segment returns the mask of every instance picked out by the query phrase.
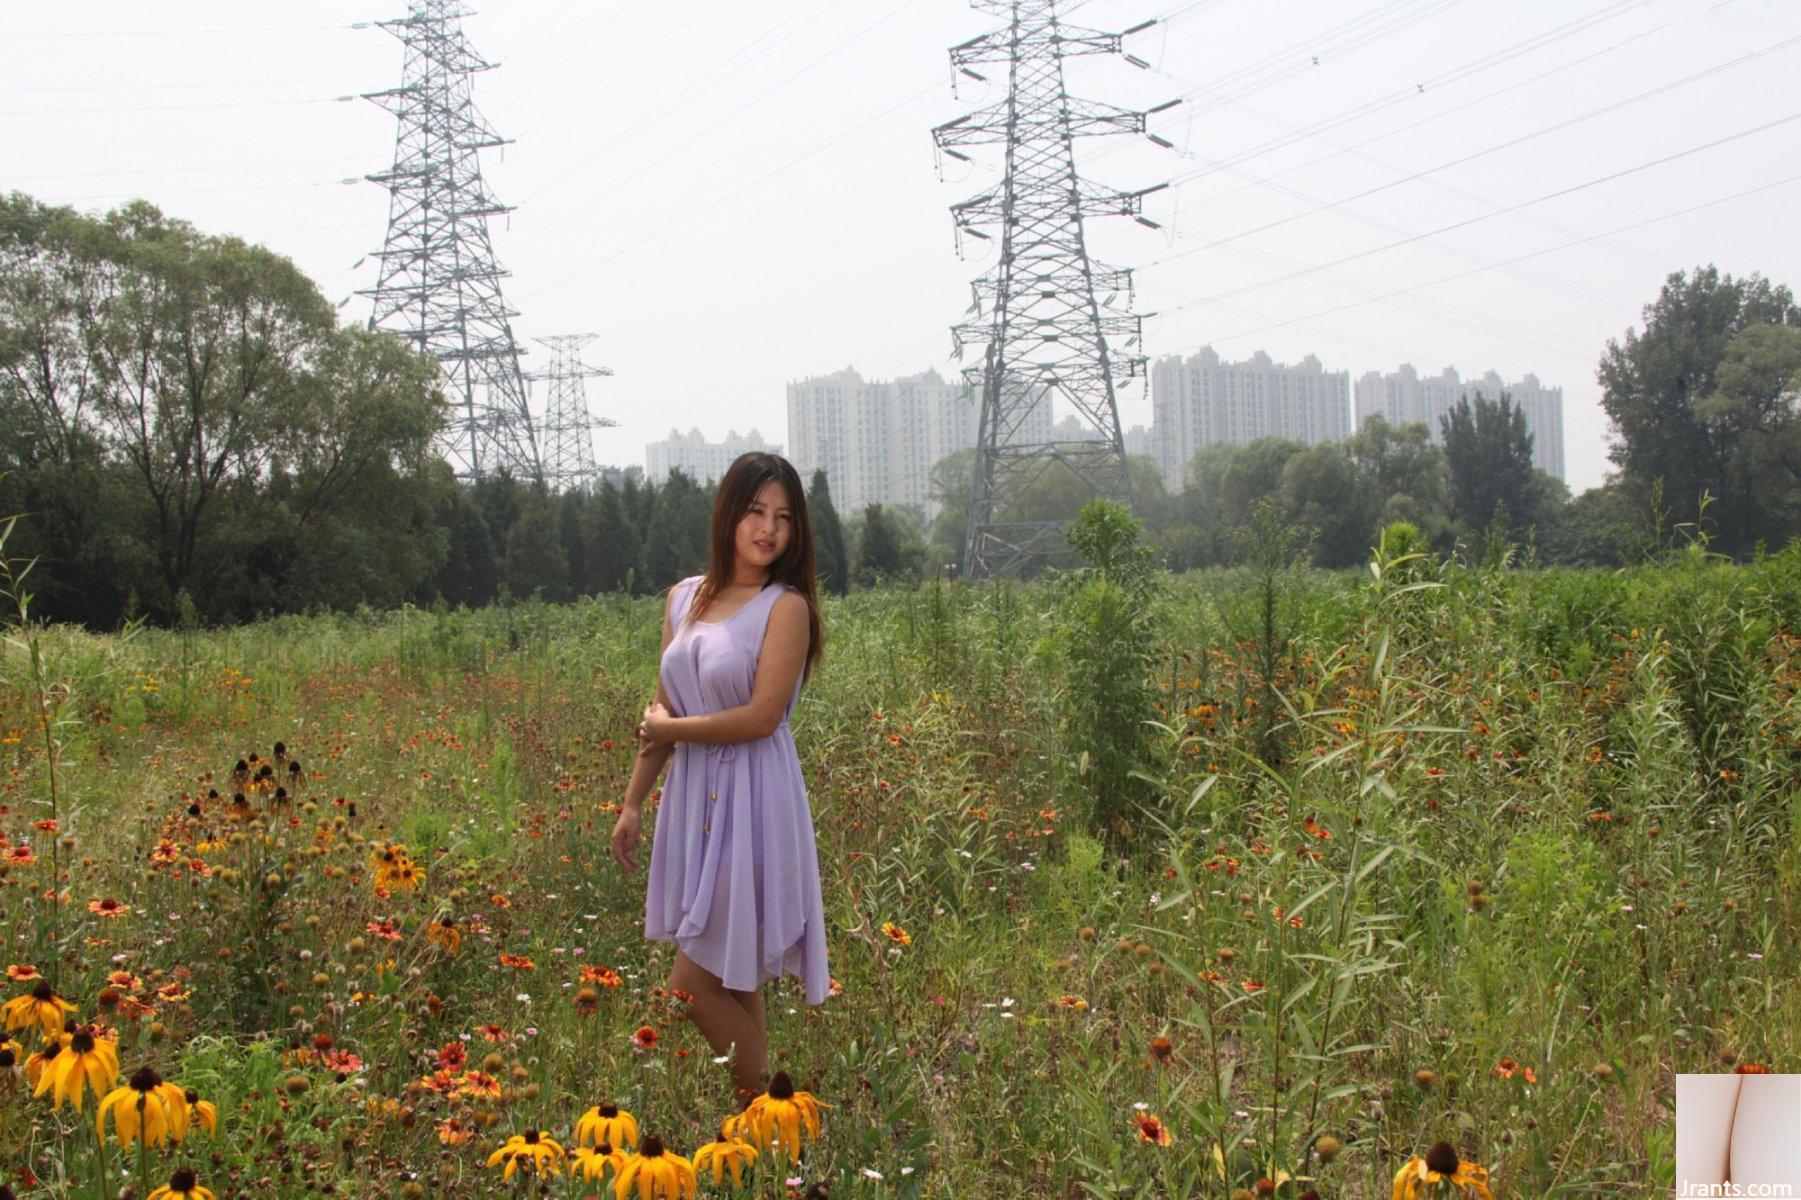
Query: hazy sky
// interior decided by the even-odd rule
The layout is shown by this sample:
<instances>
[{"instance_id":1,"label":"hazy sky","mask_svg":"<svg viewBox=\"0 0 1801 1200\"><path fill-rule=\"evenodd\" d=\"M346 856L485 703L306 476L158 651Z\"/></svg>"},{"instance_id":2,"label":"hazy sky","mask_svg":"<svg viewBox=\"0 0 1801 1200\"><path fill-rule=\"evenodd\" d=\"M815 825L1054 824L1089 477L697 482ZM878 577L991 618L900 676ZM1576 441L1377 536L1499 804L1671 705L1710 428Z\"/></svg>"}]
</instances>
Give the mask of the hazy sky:
<instances>
[{"instance_id":1,"label":"hazy sky","mask_svg":"<svg viewBox=\"0 0 1801 1200\"><path fill-rule=\"evenodd\" d=\"M1134 108L1186 98L1152 122L1174 151L1134 138L1085 139L1079 151L1086 176L1122 188L1181 181L1151 200L1156 232L1119 217L1090 223L1096 257L1137 270L1148 352L1157 357L1210 344L1232 360L1264 348L1279 362L1316 353L1329 369L1498 372L1564 386L1569 480L1578 492L1610 469L1594 368L1606 341L1634 325L1669 271L1703 263L1801 285L1794 215L1801 192L1801 3L1772 0L1088 0L1070 20L1109 31L1163 18L1127 43L1149 70L1110 58L1072 62L1071 91ZM601 462L642 463L644 442L696 425L712 438L751 427L786 445L785 383L852 364L870 379L953 365L949 335L987 258L958 259L947 207L995 180L998 154L936 168L930 127L1004 96L1004 73L953 92L946 48L999 23L961 0L488 0L465 23L476 49L501 66L477 78L476 101L512 144L484 160L493 191L519 210L492 228L528 369L549 358L532 337L592 331L587 360L617 373L588 383L592 407L620 423L596 435ZM382 29L353 25L404 14L404 1L68 0L0 10L8 68L0 114L0 185L95 211L139 195L209 231L236 233L291 255L354 320L368 317L370 287L387 217L387 193L359 177L391 162L394 118L355 94L399 83L402 47ZM1124 423L1150 423L1142 383L1121 397Z\"/></svg>"}]
</instances>

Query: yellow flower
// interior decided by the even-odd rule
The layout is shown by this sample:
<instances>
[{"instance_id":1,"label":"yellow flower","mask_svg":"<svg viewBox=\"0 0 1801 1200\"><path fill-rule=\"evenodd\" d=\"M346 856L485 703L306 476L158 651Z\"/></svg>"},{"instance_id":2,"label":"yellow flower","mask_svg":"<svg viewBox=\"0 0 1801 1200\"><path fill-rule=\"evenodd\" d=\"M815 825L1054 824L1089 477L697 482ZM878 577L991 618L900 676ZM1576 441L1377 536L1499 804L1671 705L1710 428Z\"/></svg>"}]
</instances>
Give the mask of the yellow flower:
<instances>
[{"instance_id":1,"label":"yellow flower","mask_svg":"<svg viewBox=\"0 0 1801 1200\"><path fill-rule=\"evenodd\" d=\"M493 1152L487 1160L487 1166L494 1166L504 1162L503 1180L510 1178L521 1161L528 1162L536 1174L561 1174L566 1153L558 1143L544 1136L538 1130L532 1129L522 1134L511 1135L503 1146Z\"/></svg>"},{"instance_id":2,"label":"yellow flower","mask_svg":"<svg viewBox=\"0 0 1801 1200\"><path fill-rule=\"evenodd\" d=\"M75 1006L55 995L47 980L40 980L31 991L8 1001L0 1008L0 1017L4 1020L6 1032L36 1026L46 1041L53 1039L62 1031L66 1015L75 1011Z\"/></svg>"},{"instance_id":3,"label":"yellow flower","mask_svg":"<svg viewBox=\"0 0 1801 1200\"><path fill-rule=\"evenodd\" d=\"M771 1079L767 1093L756 1098L744 1112L728 1120L731 1130L746 1134L758 1148L767 1150L777 1143L792 1156L799 1151L805 1138L818 1138L820 1127L818 1108L832 1106L818 1101L809 1092L796 1090L787 1072L778 1070Z\"/></svg>"},{"instance_id":4,"label":"yellow flower","mask_svg":"<svg viewBox=\"0 0 1801 1200\"><path fill-rule=\"evenodd\" d=\"M636 1147L639 1140L638 1124L634 1116L610 1102L592 1107L577 1120L575 1131L577 1144L583 1146L606 1144L620 1148L629 1145Z\"/></svg>"},{"instance_id":5,"label":"yellow flower","mask_svg":"<svg viewBox=\"0 0 1801 1200\"><path fill-rule=\"evenodd\" d=\"M153 1068L146 1066L135 1071L126 1084L107 1093L98 1106L95 1123L97 1137L104 1138L106 1117L111 1113L118 1143L122 1148L135 1141L148 1146L162 1146L171 1138L178 1142L185 1136L188 1125L186 1097L180 1089L164 1081Z\"/></svg>"},{"instance_id":6,"label":"yellow flower","mask_svg":"<svg viewBox=\"0 0 1801 1200\"><path fill-rule=\"evenodd\" d=\"M571 1155L572 1171L579 1171L584 1179L591 1181L600 1180L609 1173L616 1181L629 1157L626 1151L617 1149L603 1141L598 1147L581 1146Z\"/></svg>"},{"instance_id":7,"label":"yellow flower","mask_svg":"<svg viewBox=\"0 0 1801 1200\"><path fill-rule=\"evenodd\" d=\"M719 1139L702 1145L694 1152L693 1163L697 1173L711 1168L712 1181L717 1186L722 1185L724 1171L729 1168L734 1189L742 1185L741 1173L744 1165L754 1162L759 1154L754 1146L734 1136L732 1132L733 1123L729 1116L723 1124Z\"/></svg>"},{"instance_id":8,"label":"yellow flower","mask_svg":"<svg viewBox=\"0 0 1801 1200\"><path fill-rule=\"evenodd\" d=\"M1434 1144L1423 1157L1414 1156L1398 1171L1394 1179L1392 1200L1422 1200L1438 1193L1439 1189L1427 1190L1442 1182L1451 1184L1459 1196L1492 1200L1485 1169L1472 1161L1461 1160L1449 1142L1441 1141Z\"/></svg>"},{"instance_id":9,"label":"yellow flower","mask_svg":"<svg viewBox=\"0 0 1801 1200\"><path fill-rule=\"evenodd\" d=\"M891 922L884 922L880 931L891 940L902 945L910 945L911 937L905 929Z\"/></svg>"},{"instance_id":10,"label":"yellow flower","mask_svg":"<svg viewBox=\"0 0 1801 1200\"><path fill-rule=\"evenodd\" d=\"M184 1104L190 1123L197 1124L210 1136L216 1136L218 1121L216 1106L212 1102L201 1099L193 1089L185 1089L182 1094Z\"/></svg>"},{"instance_id":11,"label":"yellow flower","mask_svg":"<svg viewBox=\"0 0 1801 1200\"><path fill-rule=\"evenodd\" d=\"M638 1190L640 1200L693 1200L697 1191L697 1177L694 1165L685 1157L665 1151L660 1137L653 1134L645 1137L639 1152L630 1156L621 1169L614 1185L616 1200L626 1200L634 1187Z\"/></svg>"},{"instance_id":12,"label":"yellow flower","mask_svg":"<svg viewBox=\"0 0 1801 1200\"><path fill-rule=\"evenodd\" d=\"M190 1168L183 1167L175 1171L171 1177L168 1185L157 1188L150 1192L147 1200L215 1200L214 1193L209 1189L198 1184L196 1173Z\"/></svg>"},{"instance_id":13,"label":"yellow flower","mask_svg":"<svg viewBox=\"0 0 1801 1200\"><path fill-rule=\"evenodd\" d=\"M117 1078L120 1069L115 1044L85 1028L60 1035L60 1052L52 1059L47 1056L33 1095L51 1092L53 1107L59 1107L66 1099L78 1113L82 1109L84 1087L91 1088L97 1098L105 1094Z\"/></svg>"}]
</instances>

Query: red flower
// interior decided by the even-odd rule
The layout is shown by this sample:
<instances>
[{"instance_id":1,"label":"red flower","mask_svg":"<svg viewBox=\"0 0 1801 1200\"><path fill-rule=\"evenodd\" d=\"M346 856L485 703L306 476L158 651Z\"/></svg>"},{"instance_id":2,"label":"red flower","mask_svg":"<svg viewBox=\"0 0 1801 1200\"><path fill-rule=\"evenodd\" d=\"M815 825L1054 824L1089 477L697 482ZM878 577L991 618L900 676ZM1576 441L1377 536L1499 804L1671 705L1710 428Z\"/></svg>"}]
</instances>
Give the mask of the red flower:
<instances>
[{"instance_id":1,"label":"red flower","mask_svg":"<svg viewBox=\"0 0 1801 1200\"><path fill-rule=\"evenodd\" d=\"M631 1036L631 1041L635 1049L643 1051L649 1051L655 1048L658 1041L658 1033L652 1026L642 1025Z\"/></svg>"}]
</instances>

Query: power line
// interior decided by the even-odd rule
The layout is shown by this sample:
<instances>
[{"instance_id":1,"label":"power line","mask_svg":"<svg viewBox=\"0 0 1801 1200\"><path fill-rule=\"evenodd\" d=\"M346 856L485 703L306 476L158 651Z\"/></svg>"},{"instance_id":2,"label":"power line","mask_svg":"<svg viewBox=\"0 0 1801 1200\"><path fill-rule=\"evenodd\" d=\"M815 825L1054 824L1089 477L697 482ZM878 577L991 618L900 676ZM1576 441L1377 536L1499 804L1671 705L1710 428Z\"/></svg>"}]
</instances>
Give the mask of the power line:
<instances>
[{"instance_id":1,"label":"power line","mask_svg":"<svg viewBox=\"0 0 1801 1200\"><path fill-rule=\"evenodd\" d=\"M212 27L181 29L121 29L99 28L76 30L12 30L0 35L6 39L30 37L89 39L103 37L133 37L237 35L253 36L268 33L322 31L336 31L359 26L334 23L330 24L253 27Z\"/></svg>"},{"instance_id":2,"label":"power line","mask_svg":"<svg viewBox=\"0 0 1801 1200\"><path fill-rule=\"evenodd\" d=\"M517 242L515 246L522 246L621 190L625 184L674 157L691 145L834 56L846 45L861 38L919 0L901 0L900 4L844 42L791 74L688 139L611 188L592 197Z\"/></svg>"},{"instance_id":3,"label":"power line","mask_svg":"<svg viewBox=\"0 0 1801 1200\"><path fill-rule=\"evenodd\" d=\"M605 257L578 269L522 297L527 299L540 295L582 276L652 241L785 172L938 90L942 84L935 82L843 133L799 155L731 192L723 194L687 215L669 223Z\"/></svg>"},{"instance_id":4,"label":"power line","mask_svg":"<svg viewBox=\"0 0 1801 1200\"><path fill-rule=\"evenodd\" d=\"M572 96L560 106L540 118L527 128L527 133L541 127L596 90L613 81L610 75L600 74L593 84ZM637 51L639 59L661 45L720 5L725 0L712 0L707 4L648 45L641 48Z\"/></svg>"},{"instance_id":5,"label":"power line","mask_svg":"<svg viewBox=\"0 0 1801 1200\"><path fill-rule=\"evenodd\" d=\"M1663 222L1685 216L1738 199L1800 182L1801 175L1793 175L1670 212L1662 214L1562 243L1542 248L1498 262L1485 264L1466 270L1303 315L1293 321L1310 320L1459 280L1494 269L1515 264ZM1223 340L1253 336L1294 323L1283 321L1259 328L1238 332ZM1187 309L1213 303L1213 300L1201 300L1148 315L1159 318Z\"/></svg>"},{"instance_id":6,"label":"power line","mask_svg":"<svg viewBox=\"0 0 1801 1200\"><path fill-rule=\"evenodd\" d=\"M1530 141L1675 90L1692 83L1740 66L1801 42L1798 35L1639 93L1601 106L1532 131L1364 190L1334 200L1317 203L1307 211L1287 215L1145 265L1159 265L1227 242L1238 241L1322 212L1335 210L1346 204L1361 200Z\"/></svg>"},{"instance_id":7,"label":"power line","mask_svg":"<svg viewBox=\"0 0 1801 1200\"><path fill-rule=\"evenodd\" d=\"M633 6L636 0L625 0L585 38L574 46L557 62L539 73L529 86L500 109L496 116L503 115L517 105L522 99L555 75L558 70L608 28L618 21L621 16Z\"/></svg>"},{"instance_id":8,"label":"power line","mask_svg":"<svg viewBox=\"0 0 1801 1200\"><path fill-rule=\"evenodd\" d=\"M1342 265L1449 232L1468 227L1490 219L1581 191L1662 165L1790 123L1801 118L1801 111L1667 155L1486 213L1352 254L1286 275L1245 285L1169 311L1180 311L1307 276L1318 271Z\"/></svg>"},{"instance_id":9,"label":"power line","mask_svg":"<svg viewBox=\"0 0 1801 1200\"><path fill-rule=\"evenodd\" d=\"M1376 98L1233 155L1208 168L1172 179L1172 186L1204 178L1225 166L1239 164L1308 139L1322 132L1359 119L1457 81L1475 76L1654 2L1650 0L1615 0L1601 9L1470 60L1421 81ZM1257 88L1247 88L1190 112L1200 113L1233 102L1295 74L1291 73ZM1188 102L1223 89L1224 81L1211 85L1200 85L1182 98ZM1181 83L1188 83L1169 73L1158 72Z\"/></svg>"},{"instance_id":10,"label":"power line","mask_svg":"<svg viewBox=\"0 0 1801 1200\"><path fill-rule=\"evenodd\" d=\"M0 117L33 117L104 114L125 112L132 113L178 111L189 111L348 102L357 99L356 95L341 96L252 100L166 105L128 105L74 109L47 109L0 111Z\"/></svg>"},{"instance_id":11,"label":"power line","mask_svg":"<svg viewBox=\"0 0 1801 1200\"><path fill-rule=\"evenodd\" d=\"M677 103L663 107L661 111L570 164L550 180L527 195L527 200L541 194L604 155L644 133L711 90L756 58L760 39L741 47L697 81L705 85L690 91ZM807 14L804 8L765 34L765 38ZM685 22L646 49L653 49L674 35L689 22ZM573 100L536 123L540 126L569 107ZM798 27L767 45L772 47L798 31ZM827 6L836 0L822 0Z\"/></svg>"}]
</instances>

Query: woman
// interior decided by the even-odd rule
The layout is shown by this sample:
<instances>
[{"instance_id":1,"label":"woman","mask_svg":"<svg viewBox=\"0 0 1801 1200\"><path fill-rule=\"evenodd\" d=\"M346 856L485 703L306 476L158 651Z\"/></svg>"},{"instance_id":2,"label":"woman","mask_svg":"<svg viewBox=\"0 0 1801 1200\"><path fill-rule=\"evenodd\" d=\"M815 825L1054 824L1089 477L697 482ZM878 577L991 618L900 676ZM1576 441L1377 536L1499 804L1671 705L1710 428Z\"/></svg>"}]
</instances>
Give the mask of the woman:
<instances>
[{"instance_id":1,"label":"woman","mask_svg":"<svg viewBox=\"0 0 1801 1200\"><path fill-rule=\"evenodd\" d=\"M829 987L824 915L811 813L789 721L799 691L822 653L823 629L817 607L812 532L798 475L786 458L750 451L735 460L720 481L713 506L708 571L675 584L666 601L657 700L646 708L638 732L639 754L612 837L613 855L627 871L635 870L642 804L672 752L675 759L659 804L646 893L645 936L679 947L667 987L692 994L689 1015L717 1054L733 1053L731 1071L741 1109L767 1085L767 1037L760 985L785 973L801 977L808 1005L823 1003Z\"/></svg>"}]
</instances>

